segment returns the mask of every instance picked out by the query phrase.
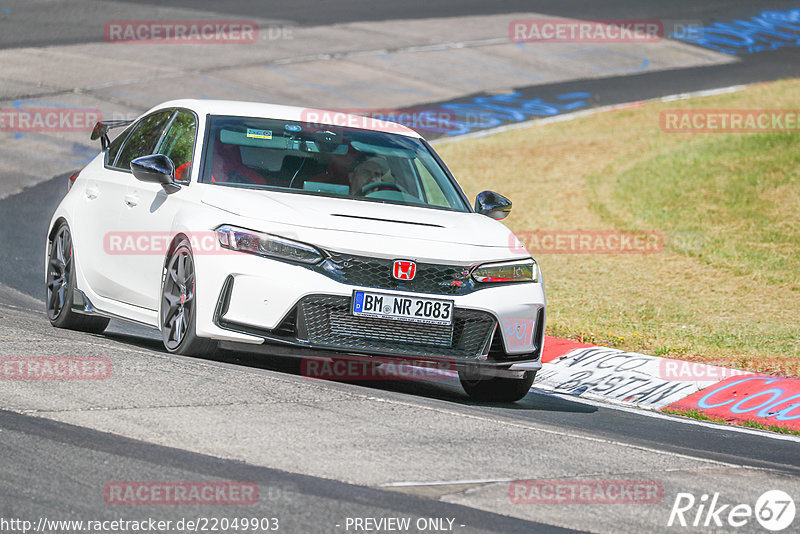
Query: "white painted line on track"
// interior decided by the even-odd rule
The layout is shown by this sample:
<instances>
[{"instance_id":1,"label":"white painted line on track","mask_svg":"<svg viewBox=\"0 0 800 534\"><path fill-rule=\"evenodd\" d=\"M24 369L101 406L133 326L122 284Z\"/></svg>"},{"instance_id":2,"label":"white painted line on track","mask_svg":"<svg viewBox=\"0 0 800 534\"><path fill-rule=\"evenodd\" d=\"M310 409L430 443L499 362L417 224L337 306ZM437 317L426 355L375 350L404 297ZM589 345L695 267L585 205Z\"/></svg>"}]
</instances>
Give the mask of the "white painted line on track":
<instances>
[{"instance_id":1,"label":"white painted line on track","mask_svg":"<svg viewBox=\"0 0 800 534\"><path fill-rule=\"evenodd\" d=\"M590 436L567 431L554 430L546 426L494 418L472 414L463 413L443 408L422 405L407 401L394 400L369 396L363 396L367 400L391 403L397 405L432 411L444 414L496 424L514 427L559 436L612 445L668 456L709 463L729 467L750 469L748 466L679 453L661 450L641 445L635 445L621 441Z\"/></svg>"},{"instance_id":2,"label":"white painted line on track","mask_svg":"<svg viewBox=\"0 0 800 534\"><path fill-rule=\"evenodd\" d=\"M511 482L529 479L511 478L498 478L494 479L477 479L438 481L405 481L385 483L379 485L378 487L413 487L461 485L467 485L490 484ZM640 471L627 471L612 473L605 472L595 473L583 473L575 475L548 477L548 479L573 480L579 477L591 477L599 475L610 476L617 476L622 474L637 473ZM717 467L698 467L688 468L681 467L677 468L659 469L658 473L711 470L720 469Z\"/></svg>"},{"instance_id":3,"label":"white painted line on track","mask_svg":"<svg viewBox=\"0 0 800 534\"><path fill-rule=\"evenodd\" d=\"M567 393L562 393L535 388L531 391L536 394L563 398L583 404L596 407L600 407L661 419L719 430L736 432L785 441L790 441L800 443L800 436L784 434L738 426L733 424L718 423L677 416L653 410L625 406L609 402L596 401Z\"/></svg>"},{"instance_id":4,"label":"white painted line on track","mask_svg":"<svg viewBox=\"0 0 800 534\"><path fill-rule=\"evenodd\" d=\"M258 66L273 65L277 66L298 64L319 61L327 61L361 57L405 53L431 52L506 44L511 42L508 37L478 40L446 42L427 45L420 45L390 48L347 51L329 54L325 53L274 59L256 60L247 62L188 69L156 74L135 78L112 81L70 89L59 89L43 94L50 95L57 95L90 92L115 87L119 87L153 81L172 79L213 72L218 72Z\"/></svg>"},{"instance_id":5,"label":"white painted line on track","mask_svg":"<svg viewBox=\"0 0 800 534\"><path fill-rule=\"evenodd\" d=\"M738 426L733 424L716 423L662 413L662 412L644 407L631 407L611 401L592 400L576 395L565 392L560 392L550 389L545 389L535 383L530 392L536 394L561 398L587 405L612 409L628 413L632 413L665 420L720 430L736 432L785 441L800 442L800 436L784 434ZM447 370L429 369L430 372L454 379L458 377L457 373Z\"/></svg>"},{"instance_id":6,"label":"white painted line on track","mask_svg":"<svg viewBox=\"0 0 800 534\"><path fill-rule=\"evenodd\" d=\"M379 487L405 487L428 486L462 485L467 484L488 484L508 482L512 482L519 479L511 478L500 478L498 479L487 479L465 480L441 481L429 481L419 482L411 481L395 482L380 484Z\"/></svg>"}]
</instances>

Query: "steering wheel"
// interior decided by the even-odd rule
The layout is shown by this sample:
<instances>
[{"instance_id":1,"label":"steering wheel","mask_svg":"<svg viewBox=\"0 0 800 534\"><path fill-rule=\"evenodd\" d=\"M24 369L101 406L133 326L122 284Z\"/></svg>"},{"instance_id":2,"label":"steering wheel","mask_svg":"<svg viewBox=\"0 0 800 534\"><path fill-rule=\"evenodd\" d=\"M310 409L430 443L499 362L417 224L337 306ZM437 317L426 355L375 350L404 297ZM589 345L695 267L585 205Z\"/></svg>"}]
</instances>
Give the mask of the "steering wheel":
<instances>
[{"instance_id":1,"label":"steering wheel","mask_svg":"<svg viewBox=\"0 0 800 534\"><path fill-rule=\"evenodd\" d=\"M355 194L355 196L365 196L371 193L382 190L393 190L399 192L404 192L403 188L396 184L397 183L380 181L367 184L361 187Z\"/></svg>"}]
</instances>

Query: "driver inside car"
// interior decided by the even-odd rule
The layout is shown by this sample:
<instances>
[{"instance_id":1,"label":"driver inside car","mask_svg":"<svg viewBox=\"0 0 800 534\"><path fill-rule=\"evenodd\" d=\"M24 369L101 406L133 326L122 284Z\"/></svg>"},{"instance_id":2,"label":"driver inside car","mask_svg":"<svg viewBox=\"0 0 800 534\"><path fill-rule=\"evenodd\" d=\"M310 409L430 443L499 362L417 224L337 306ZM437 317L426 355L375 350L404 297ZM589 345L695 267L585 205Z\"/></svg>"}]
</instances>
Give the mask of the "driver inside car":
<instances>
[{"instance_id":1,"label":"driver inside car","mask_svg":"<svg viewBox=\"0 0 800 534\"><path fill-rule=\"evenodd\" d=\"M373 156L356 161L348 175L351 195L365 194L363 189L370 184L387 183L386 187L377 187L371 191L378 191L383 189L390 190L399 190L391 173L389 166L385 158L378 156Z\"/></svg>"},{"instance_id":2,"label":"driver inside car","mask_svg":"<svg viewBox=\"0 0 800 534\"><path fill-rule=\"evenodd\" d=\"M236 145L223 143L218 136L213 145L213 149L211 181L214 182L265 185L269 185L267 181L260 173L244 164L241 154L241 147Z\"/></svg>"}]
</instances>

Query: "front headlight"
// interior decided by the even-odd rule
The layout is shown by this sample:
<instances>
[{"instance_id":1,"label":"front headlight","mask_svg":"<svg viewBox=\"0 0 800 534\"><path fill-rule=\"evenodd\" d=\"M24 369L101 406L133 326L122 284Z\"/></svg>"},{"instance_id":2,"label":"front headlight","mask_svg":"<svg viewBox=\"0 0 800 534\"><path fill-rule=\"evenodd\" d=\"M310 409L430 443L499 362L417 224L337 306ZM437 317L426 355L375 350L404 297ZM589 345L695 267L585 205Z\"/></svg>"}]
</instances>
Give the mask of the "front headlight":
<instances>
[{"instance_id":1,"label":"front headlight","mask_svg":"<svg viewBox=\"0 0 800 534\"><path fill-rule=\"evenodd\" d=\"M227 249L250 253L268 257L309 264L316 264L324 259L323 254L313 246L302 243L278 236L257 232L228 225L217 227L216 232L220 246Z\"/></svg>"},{"instance_id":2,"label":"front headlight","mask_svg":"<svg viewBox=\"0 0 800 534\"><path fill-rule=\"evenodd\" d=\"M531 258L526 260L498 263L481 265L473 271L472 276L477 282L484 283L513 282L538 282L538 266L535 260Z\"/></svg>"}]
</instances>

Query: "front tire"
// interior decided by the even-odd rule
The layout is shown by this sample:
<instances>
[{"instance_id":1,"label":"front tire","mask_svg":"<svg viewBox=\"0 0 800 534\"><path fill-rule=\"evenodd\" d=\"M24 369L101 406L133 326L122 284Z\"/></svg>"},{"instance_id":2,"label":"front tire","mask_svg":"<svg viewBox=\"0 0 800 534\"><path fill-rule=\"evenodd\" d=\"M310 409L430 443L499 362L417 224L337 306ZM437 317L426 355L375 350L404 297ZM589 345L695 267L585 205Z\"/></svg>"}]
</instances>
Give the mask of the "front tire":
<instances>
[{"instance_id":1,"label":"front tire","mask_svg":"<svg viewBox=\"0 0 800 534\"><path fill-rule=\"evenodd\" d=\"M160 325L163 344L168 352L183 355L203 356L213 353L217 347L216 341L196 336L196 316L195 271L191 248L188 240L182 239L177 243L167 261L161 294Z\"/></svg>"},{"instance_id":2,"label":"front tire","mask_svg":"<svg viewBox=\"0 0 800 534\"><path fill-rule=\"evenodd\" d=\"M499 377L483 377L471 370L459 370L459 379L466 393L474 400L496 402L515 402L525 397L529 391L535 379L536 371L525 371L523 378Z\"/></svg>"},{"instance_id":3,"label":"front tire","mask_svg":"<svg viewBox=\"0 0 800 534\"><path fill-rule=\"evenodd\" d=\"M102 333L110 322L108 318L80 314L72 310L72 305L75 286L75 271L74 254L70 231L66 223L62 222L58 227L50 246L47 269L46 294L46 302L48 318L54 327L75 330L90 333Z\"/></svg>"}]
</instances>

